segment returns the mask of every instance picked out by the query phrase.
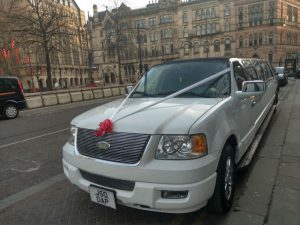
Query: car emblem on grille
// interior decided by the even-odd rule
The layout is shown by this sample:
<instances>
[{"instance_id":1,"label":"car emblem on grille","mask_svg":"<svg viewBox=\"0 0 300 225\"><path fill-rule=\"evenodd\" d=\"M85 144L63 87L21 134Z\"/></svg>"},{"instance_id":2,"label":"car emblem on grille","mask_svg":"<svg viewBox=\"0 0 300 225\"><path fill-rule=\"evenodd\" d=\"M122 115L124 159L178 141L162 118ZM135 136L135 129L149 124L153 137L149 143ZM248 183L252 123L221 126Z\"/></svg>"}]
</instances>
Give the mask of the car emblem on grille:
<instances>
[{"instance_id":1,"label":"car emblem on grille","mask_svg":"<svg viewBox=\"0 0 300 225\"><path fill-rule=\"evenodd\" d=\"M96 144L99 149L103 151L105 151L110 148L110 144L106 142L102 141L101 141Z\"/></svg>"}]
</instances>

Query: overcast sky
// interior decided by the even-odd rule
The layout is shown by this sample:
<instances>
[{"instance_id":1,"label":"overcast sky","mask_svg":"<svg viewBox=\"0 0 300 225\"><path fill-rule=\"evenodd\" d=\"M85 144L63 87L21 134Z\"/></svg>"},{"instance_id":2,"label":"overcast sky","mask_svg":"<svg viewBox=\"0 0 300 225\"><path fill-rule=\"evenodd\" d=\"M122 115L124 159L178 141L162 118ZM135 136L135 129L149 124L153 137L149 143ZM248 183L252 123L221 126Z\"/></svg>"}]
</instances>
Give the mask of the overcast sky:
<instances>
[{"instance_id":1,"label":"overcast sky","mask_svg":"<svg viewBox=\"0 0 300 225\"><path fill-rule=\"evenodd\" d=\"M105 10L105 6L108 6L109 9L113 8L114 4L112 0L75 0L78 5L79 5L80 9L84 11L86 13L86 17L87 17L87 13L88 11L90 15L93 15L93 6L95 3L98 7L98 11L102 11ZM123 0L124 3L131 8L141 8L146 6L149 2L149 0ZM120 4L122 1L119 0ZM152 0L151 1L152 3Z\"/></svg>"}]
</instances>

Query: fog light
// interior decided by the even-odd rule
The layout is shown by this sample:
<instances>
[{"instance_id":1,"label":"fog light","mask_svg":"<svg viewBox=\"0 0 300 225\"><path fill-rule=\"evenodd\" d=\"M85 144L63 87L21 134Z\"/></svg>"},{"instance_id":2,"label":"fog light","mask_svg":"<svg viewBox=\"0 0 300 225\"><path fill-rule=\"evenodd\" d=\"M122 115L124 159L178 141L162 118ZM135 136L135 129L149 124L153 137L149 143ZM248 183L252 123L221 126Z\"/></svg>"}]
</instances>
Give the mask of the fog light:
<instances>
[{"instance_id":1,"label":"fog light","mask_svg":"<svg viewBox=\"0 0 300 225\"><path fill-rule=\"evenodd\" d=\"M188 191L167 191L165 190L161 192L161 197L165 199L183 199L187 197L188 193Z\"/></svg>"}]
</instances>

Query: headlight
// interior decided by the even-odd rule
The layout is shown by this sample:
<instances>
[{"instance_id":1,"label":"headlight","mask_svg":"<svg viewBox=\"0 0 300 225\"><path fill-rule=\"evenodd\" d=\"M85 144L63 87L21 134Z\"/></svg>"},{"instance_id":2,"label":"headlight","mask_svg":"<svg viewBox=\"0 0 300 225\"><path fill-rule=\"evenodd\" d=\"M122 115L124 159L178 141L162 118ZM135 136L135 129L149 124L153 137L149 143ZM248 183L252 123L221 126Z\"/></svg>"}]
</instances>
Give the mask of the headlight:
<instances>
[{"instance_id":1,"label":"headlight","mask_svg":"<svg viewBox=\"0 0 300 225\"><path fill-rule=\"evenodd\" d=\"M77 128L73 126L70 128L70 136L68 142L70 144L74 146L75 144L75 137L77 132Z\"/></svg>"},{"instance_id":2,"label":"headlight","mask_svg":"<svg viewBox=\"0 0 300 225\"><path fill-rule=\"evenodd\" d=\"M169 160L172 159L176 160L181 159L192 159L201 157L207 154L207 144L205 135L201 134L199 135L163 135L160 140L158 146L156 153L156 159L165 159Z\"/></svg>"}]
</instances>

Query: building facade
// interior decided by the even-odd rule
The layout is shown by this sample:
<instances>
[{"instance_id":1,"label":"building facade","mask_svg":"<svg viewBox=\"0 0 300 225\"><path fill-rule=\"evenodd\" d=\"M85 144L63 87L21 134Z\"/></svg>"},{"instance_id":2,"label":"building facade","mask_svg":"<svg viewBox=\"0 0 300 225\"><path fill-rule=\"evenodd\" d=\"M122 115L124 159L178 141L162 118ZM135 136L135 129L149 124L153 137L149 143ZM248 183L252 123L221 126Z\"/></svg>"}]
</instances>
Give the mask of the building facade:
<instances>
[{"instance_id":1,"label":"building facade","mask_svg":"<svg viewBox=\"0 0 300 225\"><path fill-rule=\"evenodd\" d=\"M106 85L124 82L135 82L146 69L154 65L168 60L225 56L234 57L257 57L267 59L275 66L282 65L286 58L295 57L300 54L300 26L298 14L300 4L299 0L197 0L191 1L169 0L151 1L145 8L133 10L123 4L111 11L98 12L97 6L94 6L93 16L89 18L90 35L94 59L94 64L98 70L97 79Z\"/></svg>"},{"instance_id":2,"label":"building facade","mask_svg":"<svg viewBox=\"0 0 300 225\"><path fill-rule=\"evenodd\" d=\"M31 11L36 12L40 6L40 11L45 10L44 16L48 17L47 10L57 16L54 25L47 31L49 34L48 38L51 68L51 81L48 80L46 58L44 44L41 35L35 33L31 35L25 32L12 32L9 39L14 39L16 44L20 49L20 61L14 70L14 75L18 75L22 83L25 91L33 91L46 90L47 86L47 82L51 82L53 88L65 88L85 86L88 81L91 77L88 59L88 51L89 51L87 30L85 14L78 6L75 0L57 0L53 1L37 0L32 0L30 4L28 0L14 0L14 5L10 5L17 11L24 10L24 18L29 17L25 14ZM18 19L22 18L15 12L12 11ZM44 18L46 22L48 18ZM33 17L37 16L35 13Z\"/></svg>"}]
</instances>

